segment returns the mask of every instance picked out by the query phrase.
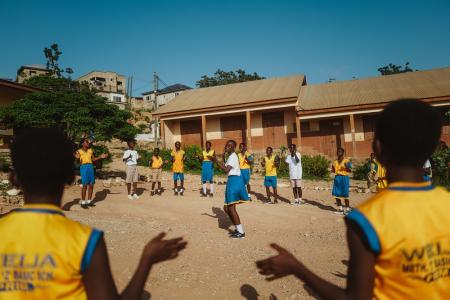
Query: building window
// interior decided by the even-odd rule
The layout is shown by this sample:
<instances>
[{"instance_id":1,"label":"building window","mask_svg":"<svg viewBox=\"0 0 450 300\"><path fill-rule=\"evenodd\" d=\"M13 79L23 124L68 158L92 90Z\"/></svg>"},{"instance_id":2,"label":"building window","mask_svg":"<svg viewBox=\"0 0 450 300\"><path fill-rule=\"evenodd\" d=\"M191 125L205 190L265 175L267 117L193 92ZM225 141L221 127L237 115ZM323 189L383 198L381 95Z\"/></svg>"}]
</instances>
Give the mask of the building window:
<instances>
[{"instance_id":1,"label":"building window","mask_svg":"<svg viewBox=\"0 0 450 300\"><path fill-rule=\"evenodd\" d=\"M29 75L31 76L36 74L36 71L29 71Z\"/></svg>"},{"instance_id":2,"label":"building window","mask_svg":"<svg viewBox=\"0 0 450 300\"><path fill-rule=\"evenodd\" d=\"M122 98L119 96L113 96L113 101L116 102L122 102Z\"/></svg>"},{"instance_id":3,"label":"building window","mask_svg":"<svg viewBox=\"0 0 450 300\"><path fill-rule=\"evenodd\" d=\"M117 81L117 85L122 85L122 82L121 81Z\"/></svg>"}]
</instances>

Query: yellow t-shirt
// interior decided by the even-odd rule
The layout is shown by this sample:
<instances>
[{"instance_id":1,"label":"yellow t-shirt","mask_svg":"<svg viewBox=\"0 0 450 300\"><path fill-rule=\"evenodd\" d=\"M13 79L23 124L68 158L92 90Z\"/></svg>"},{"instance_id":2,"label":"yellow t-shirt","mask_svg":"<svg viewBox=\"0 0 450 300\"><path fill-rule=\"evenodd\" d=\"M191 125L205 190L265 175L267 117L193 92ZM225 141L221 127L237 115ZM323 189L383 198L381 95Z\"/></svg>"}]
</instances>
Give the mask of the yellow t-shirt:
<instances>
[{"instance_id":1,"label":"yellow t-shirt","mask_svg":"<svg viewBox=\"0 0 450 300\"><path fill-rule=\"evenodd\" d=\"M242 153L238 153L238 156L240 165L240 169L250 169L251 166L247 162L244 158L247 158L252 155L247 151L244 154L244 156Z\"/></svg>"},{"instance_id":2,"label":"yellow t-shirt","mask_svg":"<svg viewBox=\"0 0 450 300\"><path fill-rule=\"evenodd\" d=\"M202 151L203 159L203 161L209 161L211 160L207 157L209 156L213 156L215 152L214 150L210 149L210 151L208 152L205 150Z\"/></svg>"},{"instance_id":3,"label":"yellow t-shirt","mask_svg":"<svg viewBox=\"0 0 450 300\"><path fill-rule=\"evenodd\" d=\"M336 159L333 163L334 170L336 175L348 176L350 173L348 170L348 166L349 168L351 163L349 159L345 158L339 163L338 159L337 161Z\"/></svg>"},{"instance_id":4,"label":"yellow t-shirt","mask_svg":"<svg viewBox=\"0 0 450 300\"><path fill-rule=\"evenodd\" d=\"M159 169L162 166L163 162L162 158L161 156L155 157L157 156L152 156L151 168L155 169Z\"/></svg>"},{"instance_id":5,"label":"yellow t-shirt","mask_svg":"<svg viewBox=\"0 0 450 300\"><path fill-rule=\"evenodd\" d=\"M387 188L359 206L346 217L358 224L366 237L370 248L377 256L375 264L374 299L448 299L450 294L450 193L439 187L433 187L430 182L415 183L407 182L398 182L390 184Z\"/></svg>"},{"instance_id":6,"label":"yellow t-shirt","mask_svg":"<svg viewBox=\"0 0 450 300\"><path fill-rule=\"evenodd\" d=\"M385 178L386 176L386 168L383 166L377 160L377 169L376 176L379 178ZM386 179L382 179L384 180L378 180L377 183L377 189L379 190L384 189L388 187L388 183Z\"/></svg>"},{"instance_id":7,"label":"yellow t-shirt","mask_svg":"<svg viewBox=\"0 0 450 300\"><path fill-rule=\"evenodd\" d=\"M183 173L184 171L184 164L183 159L185 152L181 149L178 151L173 150L171 154L171 155L174 159L173 165L172 169L174 173Z\"/></svg>"},{"instance_id":8,"label":"yellow t-shirt","mask_svg":"<svg viewBox=\"0 0 450 300\"><path fill-rule=\"evenodd\" d=\"M91 164L93 163L92 159L93 155L93 151L90 147L87 151L82 150L84 149L79 149L78 151L79 155L79 159L82 165L83 164Z\"/></svg>"},{"instance_id":9,"label":"yellow t-shirt","mask_svg":"<svg viewBox=\"0 0 450 300\"><path fill-rule=\"evenodd\" d=\"M275 155L272 155L270 158L266 156L264 157L265 161L265 176L277 176L277 170L275 164Z\"/></svg>"},{"instance_id":10,"label":"yellow t-shirt","mask_svg":"<svg viewBox=\"0 0 450 300\"><path fill-rule=\"evenodd\" d=\"M0 249L0 299L10 300L51 299L66 299L85 300L87 297L82 280L82 274L90 264L95 249L102 236L102 232L76 222L65 217L61 209L53 205L45 204L36 204L32 205L26 205L13 211L0 219L0 234L1 238Z\"/></svg>"}]
</instances>

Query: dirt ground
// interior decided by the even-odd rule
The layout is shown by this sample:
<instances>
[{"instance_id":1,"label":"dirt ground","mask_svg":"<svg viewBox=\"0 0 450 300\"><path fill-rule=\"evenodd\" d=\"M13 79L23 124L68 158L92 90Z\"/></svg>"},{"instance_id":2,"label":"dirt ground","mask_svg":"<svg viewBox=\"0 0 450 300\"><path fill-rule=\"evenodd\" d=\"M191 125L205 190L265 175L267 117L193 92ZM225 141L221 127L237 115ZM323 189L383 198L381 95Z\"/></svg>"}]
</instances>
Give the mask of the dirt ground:
<instances>
[{"instance_id":1,"label":"dirt ground","mask_svg":"<svg viewBox=\"0 0 450 300\"><path fill-rule=\"evenodd\" d=\"M239 205L238 209L247 237L241 240L230 239L227 232L233 227L223 210L224 184L216 185L214 198L199 198L200 178L196 175L187 175L185 196L173 196L171 174L163 173L163 185L166 189L162 196L150 197L149 183L140 182L138 188L139 200L127 200L125 186L115 185L105 188L99 179L95 187L95 207L85 210L77 204L80 198L80 188L77 184L67 188L62 204L69 217L104 231L113 272L118 288L123 289L131 277L146 242L161 231L168 232L169 237L183 236L189 243L187 248L178 259L155 266L146 285L146 292L142 299L200 299L315 299L313 295L304 284L293 277L289 277L273 282L267 282L257 272L255 261L275 253L267 246L272 242L276 242L290 250L310 268L331 282L344 287L348 258L343 217L333 213L334 207L330 189L332 182L304 182L305 189L303 197L307 204L298 207L287 204L292 197L287 181L279 180L279 193L284 201L276 205L268 205L256 199L264 200L262 178L252 178L252 185L255 193L252 203ZM351 204L356 205L371 195L351 192ZM363 182L353 183L362 186ZM141 168L141 174L146 172ZM221 181L226 179L216 178Z\"/></svg>"}]
</instances>

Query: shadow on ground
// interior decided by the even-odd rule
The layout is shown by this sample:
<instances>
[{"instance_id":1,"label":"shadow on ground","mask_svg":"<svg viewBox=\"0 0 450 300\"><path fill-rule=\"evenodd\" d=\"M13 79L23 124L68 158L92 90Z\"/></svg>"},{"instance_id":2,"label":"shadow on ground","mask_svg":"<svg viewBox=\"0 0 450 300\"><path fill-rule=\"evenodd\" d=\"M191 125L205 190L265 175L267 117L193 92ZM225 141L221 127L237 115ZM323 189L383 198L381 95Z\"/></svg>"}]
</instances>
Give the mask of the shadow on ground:
<instances>
[{"instance_id":1,"label":"shadow on ground","mask_svg":"<svg viewBox=\"0 0 450 300\"><path fill-rule=\"evenodd\" d=\"M242 296L247 300L256 300L260 299L260 296L257 291L254 287L248 284L243 284L240 289L241 293ZM269 300L277 300L278 298L273 294L271 294L269 298Z\"/></svg>"},{"instance_id":2,"label":"shadow on ground","mask_svg":"<svg viewBox=\"0 0 450 300\"><path fill-rule=\"evenodd\" d=\"M212 207L212 215L207 213L200 214L203 215L208 216L214 218L216 218L218 221L218 228L223 229L231 233L232 232L234 232L229 228L233 225L227 214L220 208L218 207Z\"/></svg>"},{"instance_id":3,"label":"shadow on ground","mask_svg":"<svg viewBox=\"0 0 450 300\"><path fill-rule=\"evenodd\" d=\"M317 207L320 209L334 212L337 211L335 207L329 205L325 205L319 202L313 200L303 199L306 203Z\"/></svg>"}]
</instances>

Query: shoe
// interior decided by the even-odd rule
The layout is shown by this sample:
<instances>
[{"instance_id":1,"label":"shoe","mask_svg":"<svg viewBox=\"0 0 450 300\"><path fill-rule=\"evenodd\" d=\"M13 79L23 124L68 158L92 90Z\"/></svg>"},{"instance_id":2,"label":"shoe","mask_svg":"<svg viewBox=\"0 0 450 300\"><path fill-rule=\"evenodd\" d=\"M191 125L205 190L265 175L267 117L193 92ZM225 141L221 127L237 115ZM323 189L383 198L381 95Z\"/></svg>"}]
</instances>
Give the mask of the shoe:
<instances>
[{"instance_id":1,"label":"shoe","mask_svg":"<svg viewBox=\"0 0 450 300\"><path fill-rule=\"evenodd\" d=\"M158 190L156 191L156 195L157 195L161 196L162 194L162 190Z\"/></svg>"},{"instance_id":2,"label":"shoe","mask_svg":"<svg viewBox=\"0 0 450 300\"><path fill-rule=\"evenodd\" d=\"M200 197L207 197L207 194L206 194L202 192L201 193Z\"/></svg>"},{"instance_id":3,"label":"shoe","mask_svg":"<svg viewBox=\"0 0 450 300\"><path fill-rule=\"evenodd\" d=\"M184 192L184 190L183 188L180 192L180 196L183 196Z\"/></svg>"},{"instance_id":4,"label":"shoe","mask_svg":"<svg viewBox=\"0 0 450 300\"><path fill-rule=\"evenodd\" d=\"M299 205L299 201L295 200L293 204L292 202L291 205L299 206L297 205Z\"/></svg>"},{"instance_id":5,"label":"shoe","mask_svg":"<svg viewBox=\"0 0 450 300\"><path fill-rule=\"evenodd\" d=\"M299 204L303 204L307 203L303 200L299 200L299 202L298 200Z\"/></svg>"},{"instance_id":6,"label":"shoe","mask_svg":"<svg viewBox=\"0 0 450 300\"><path fill-rule=\"evenodd\" d=\"M178 196L178 191L175 190L174 193L175 196Z\"/></svg>"},{"instance_id":7,"label":"shoe","mask_svg":"<svg viewBox=\"0 0 450 300\"><path fill-rule=\"evenodd\" d=\"M154 196L155 194L154 190L153 192L152 190L150 193L150 196Z\"/></svg>"},{"instance_id":8,"label":"shoe","mask_svg":"<svg viewBox=\"0 0 450 300\"><path fill-rule=\"evenodd\" d=\"M212 192L211 194L210 192L209 197L213 198L214 197Z\"/></svg>"},{"instance_id":9,"label":"shoe","mask_svg":"<svg viewBox=\"0 0 450 300\"><path fill-rule=\"evenodd\" d=\"M230 232L229 231L229 236L235 235L235 234L239 232L235 229L234 231Z\"/></svg>"},{"instance_id":10,"label":"shoe","mask_svg":"<svg viewBox=\"0 0 450 300\"><path fill-rule=\"evenodd\" d=\"M230 236L230 237L234 239L241 239L245 238L245 233L236 232L234 233Z\"/></svg>"},{"instance_id":11,"label":"shoe","mask_svg":"<svg viewBox=\"0 0 450 300\"><path fill-rule=\"evenodd\" d=\"M134 200L135 199L139 199L139 197L135 192L133 195Z\"/></svg>"},{"instance_id":12,"label":"shoe","mask_svg":"<svg viewBox=\"0 0 450 300\"><path fill-rule=\"evenodd\" d=\"M91 207L95 207L96 206L94 202L92 201L88 202L87 201L87 206Z\"/></svg>"},{"instance_id":13,"label":"shoe","mask_svg":"<svg viewBox=\"0 0 450 300\"><path fill-rule=\"evenodd\" d=\"M88 205L86 204L81 204L81 207L84 209L88 209Z\"/></svg>"},{"instance_id":14,"label":"shoe","mask_svg":"<svg viewBox=\"0 0 450 300\"><path fill-rule=\"evenodd\" d=\"M344 212L342 211L334 211L334 214L343 215L344 215Z\"/></svg>"},{"instance_id":15,"label":"shoe","mask_svg":"<svg viewBox=\"0 0 450 300\"><path fill-rule=\"evenodd\" d=\"M134 199L132 195L128 195L128 199L131 200L133 200Z\"/></svg>"}]
</instances>

